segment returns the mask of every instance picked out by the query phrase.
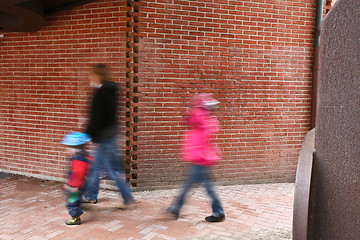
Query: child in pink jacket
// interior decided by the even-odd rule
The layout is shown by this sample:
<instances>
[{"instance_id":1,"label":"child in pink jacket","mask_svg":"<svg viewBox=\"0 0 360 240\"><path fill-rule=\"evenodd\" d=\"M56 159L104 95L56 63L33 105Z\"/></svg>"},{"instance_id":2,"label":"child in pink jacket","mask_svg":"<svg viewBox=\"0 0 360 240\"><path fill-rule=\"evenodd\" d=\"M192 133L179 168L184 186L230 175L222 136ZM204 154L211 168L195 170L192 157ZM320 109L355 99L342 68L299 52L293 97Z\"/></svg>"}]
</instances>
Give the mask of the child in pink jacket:
<instances>
[{"instance_id":1,"label":"child in pink jacket","mask_svg":"<svg viewBox=\"0 0 360 240\"><path fill-rule=\"evenodd\" d=\"M212 208L213 212L211 216L206 217L205 220L209 222L219 222L225 220L225 215L221 203L216 194L213 188L213 184L211 178L210 166L217 163L220 159L220 151L215 142L216 133L219 131L219 124L215 116L212 115L211 111L220 103L214 99L210 94L199 94L194 96L191 102L191 109L187 117L186 122L190 129L185 134L182 152L182 156L184 160L192 164L191 171L188 179L185 184L184 188L179 196L174 201L167 210L167 213L176 219L179 217L181 207L183 206L187 192L190 190L193 183L204 183L208 194L212 200Z\"/></svg>"}]
</instances>

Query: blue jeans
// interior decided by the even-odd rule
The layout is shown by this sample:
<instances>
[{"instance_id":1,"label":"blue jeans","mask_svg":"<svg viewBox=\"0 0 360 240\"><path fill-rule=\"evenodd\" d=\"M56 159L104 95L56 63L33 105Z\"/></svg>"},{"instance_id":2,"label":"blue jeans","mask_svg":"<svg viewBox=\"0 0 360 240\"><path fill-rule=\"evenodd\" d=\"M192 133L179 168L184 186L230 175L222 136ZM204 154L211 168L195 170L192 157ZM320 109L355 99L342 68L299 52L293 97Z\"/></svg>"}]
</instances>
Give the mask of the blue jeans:
<instances>
[{"instance_id":1,"label":"blue jeans","mask_svg":"<svg viewBox=\"0 0 360 240\"><path fill-rule=\"evenodd\" d=\"M174 201L168 209L168 211L174 214L179 215L181 207L182 207L185 201L186 195L191 188L194 183L204 183L208 194L212 201L212 206L213 216L217 217L225 215L221 203L216 194L214 190L213 184L210 177L210 171L209 167L198 165L192 165L190 174L188 180L187 180L181 193Z\"/></svg>"},{"instance_id":2,"label":"blue jeans","mask_svg":"<svg viewBox=\"0 0 360 240\"><path fill-rule=\"evenodd\" d=\"M65 195L67 199L66 207L71 217L76 217L82 215L83 213L81 206L82 193L80 189L79 192L72 192L68 190L65 190Z\"/></svg>"},{"instance_id":3,"label":"blue jeans","mask_svg":"<svg viewBox=\"0 0 360 240\"><path fill-rule=\"evenodd\" d=\"M86 188L84 196L87 200L97 200L99 189L99 185L101 169L104 169L109 177L114 180L124 200L124 203L127 204L135 202L132 192L128 183L122 166L122 162L116 145L117 137L113 137L113 138L101 143L99 143L96 150L95 161L92 166L89 173L86 184Z\"/></svg>"}]
</instances>

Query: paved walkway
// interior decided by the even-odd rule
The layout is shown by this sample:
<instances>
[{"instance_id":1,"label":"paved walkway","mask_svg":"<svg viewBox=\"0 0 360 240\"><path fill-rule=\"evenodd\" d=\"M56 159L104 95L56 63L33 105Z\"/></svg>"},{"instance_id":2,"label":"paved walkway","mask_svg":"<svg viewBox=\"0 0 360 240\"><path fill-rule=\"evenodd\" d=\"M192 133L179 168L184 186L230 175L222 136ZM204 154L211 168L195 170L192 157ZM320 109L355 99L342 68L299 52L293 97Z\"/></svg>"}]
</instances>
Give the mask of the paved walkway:
<instances>
[{"instance_id":1,"label":"paved walkway","mask_svg":"<svg viewBox=\"0 0 360 240\"><path fill-rule=\"evenodd\" d=\"M218 193L223 203L226 214L226 221L219 223L208 223L203 219L211 213L211 207L205 191L201 188L192 191L184 207L180 217L177 221L167 219L164 211L178 191L174 190L164 190L137 192L133 193L139 202L137 209L123 211L116 208L120 201L117 192L101 190L99 197L99 203L91 206L82 216L83 225L77 226L65 226L64 221L69 218L65 206L60 183L16 176L0 179L0 240L14 239L18 240L23 239L29 240L56 239L68 240L77 239L101 240L114 239L198 239L215 240L230 239L253 240L263 239L270 240L280 240L291 239L292 233L292 215L294 187L293 183L223 186L217 187Z\"/></svg>"}]
</instances>

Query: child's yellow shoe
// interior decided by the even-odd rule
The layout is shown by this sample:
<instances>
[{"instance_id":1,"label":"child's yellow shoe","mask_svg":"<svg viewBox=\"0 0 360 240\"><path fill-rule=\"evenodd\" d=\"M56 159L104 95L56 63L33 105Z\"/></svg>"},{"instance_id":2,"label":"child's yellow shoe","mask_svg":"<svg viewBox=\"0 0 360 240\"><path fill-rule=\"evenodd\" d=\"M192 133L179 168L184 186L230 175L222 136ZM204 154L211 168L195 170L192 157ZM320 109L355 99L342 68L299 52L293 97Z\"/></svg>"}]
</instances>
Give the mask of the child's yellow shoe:
<instances>
[{"instance_id":1,"label":"child's yellow shoe","mask_svg":"<svg viewBox=\"0 0 360 240\"><path fill-rule=\"evenodd\" d=\"M75 216L77 217L72 217L72 218L65 221L65 224L68 225L80 225L81 223L81 221L80 216Z\"/></svg>"}]
</instances>

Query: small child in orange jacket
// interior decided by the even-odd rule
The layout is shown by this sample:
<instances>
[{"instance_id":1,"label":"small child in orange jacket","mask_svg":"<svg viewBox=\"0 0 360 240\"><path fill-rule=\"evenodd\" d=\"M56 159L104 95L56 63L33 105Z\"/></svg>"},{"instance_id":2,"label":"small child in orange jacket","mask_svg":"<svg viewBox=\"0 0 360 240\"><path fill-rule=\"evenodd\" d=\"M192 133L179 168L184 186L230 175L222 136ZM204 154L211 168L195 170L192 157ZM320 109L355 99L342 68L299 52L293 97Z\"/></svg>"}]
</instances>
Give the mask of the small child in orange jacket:
<instances>
[{"instance_id":1,"label":"small child in orange jacket","mask_svg":"<svg viewBox=\"0 0 360 240\"><path fill-rule=\"evenodd\" d=\"M68 147L67 150L70 156L70 167L66 182L64 185L65 194L67 198L66 206L70 215L72 218L65 221L65 225L80 225L81 223L80 214L81 216L83 212L81 206L81 202L86 180L90 166L90 162L94 160L90 155L86 153L85 148L85 144L92 139L85 133L73 132L75 133L70 133L65 136L61 143Z\"/></svg>"}]
</instances>

